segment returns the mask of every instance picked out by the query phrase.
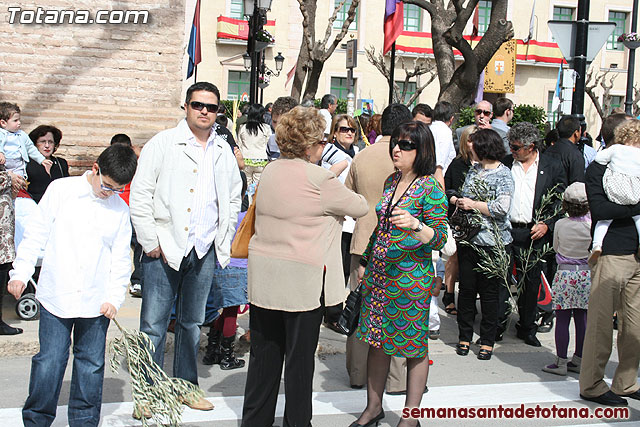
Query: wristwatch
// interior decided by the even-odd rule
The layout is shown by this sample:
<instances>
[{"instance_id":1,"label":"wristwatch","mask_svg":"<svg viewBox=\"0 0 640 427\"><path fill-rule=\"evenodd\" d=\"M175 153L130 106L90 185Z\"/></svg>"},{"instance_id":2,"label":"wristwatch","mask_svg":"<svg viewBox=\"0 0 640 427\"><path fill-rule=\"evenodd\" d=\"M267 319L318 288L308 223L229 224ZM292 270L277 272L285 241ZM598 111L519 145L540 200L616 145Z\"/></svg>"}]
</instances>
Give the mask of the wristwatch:
<instances>
[{"instance_id":1,"label":"wristwatch","mask_svg":"<svg viewBox=\"0 0 640 427\"><path fill-rule=\"evenodd\" d=\"M424 225L420 220L418 225L415 229L411 229L415 232L419 232L423 230Z\"/></svg>"}]
</instances>

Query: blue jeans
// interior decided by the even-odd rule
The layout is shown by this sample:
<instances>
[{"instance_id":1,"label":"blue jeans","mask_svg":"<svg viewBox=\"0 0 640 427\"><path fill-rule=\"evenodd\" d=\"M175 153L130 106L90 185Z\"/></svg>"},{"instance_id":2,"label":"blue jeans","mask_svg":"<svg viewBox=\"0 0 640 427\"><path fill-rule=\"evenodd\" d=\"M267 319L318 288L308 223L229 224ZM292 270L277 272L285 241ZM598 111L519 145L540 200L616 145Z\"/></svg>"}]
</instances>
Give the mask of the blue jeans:
<instances>
[{"instance_id":1,"label":"blue jeans","mask_svg":"<svg viewBox=\"0 0 640 427\"><path fill-rule=\"evenodd\" d=\"M110 320L103 316L92 318L60 318L48 312L45 308L41 307L39 323L39 335L40 351L32 359L29 393L22 412L25 427L35 426L39 427L52 425L55 417L59 395L68 359L72 330L73 332L73 351L74 357L68 409L68 421L70 426L95 426L99 424L102 399L102 389L104 376L106 335Z\"/></svg>"},{"instance_id":2,"label":"blue jeans","mask_svg":"<svg viewBox=\"0 0 640 427\"><path fill-rule=\"evenodd\" d=\"M198 384L197 360L200 338L200 327L204 322L206 301L214 279L215 270L222 267L217 265L215 251L213 245L201 260L193 249L182 261L178 271L174 270L160 258L151 258L145 255L142 260L145 282L143 292L140 323L140 330L149 336L155 348L152 359L163 368L166 335L172 307L176 301L175 348L173 370L173 376Z\"/></svg>"}]
</instances>

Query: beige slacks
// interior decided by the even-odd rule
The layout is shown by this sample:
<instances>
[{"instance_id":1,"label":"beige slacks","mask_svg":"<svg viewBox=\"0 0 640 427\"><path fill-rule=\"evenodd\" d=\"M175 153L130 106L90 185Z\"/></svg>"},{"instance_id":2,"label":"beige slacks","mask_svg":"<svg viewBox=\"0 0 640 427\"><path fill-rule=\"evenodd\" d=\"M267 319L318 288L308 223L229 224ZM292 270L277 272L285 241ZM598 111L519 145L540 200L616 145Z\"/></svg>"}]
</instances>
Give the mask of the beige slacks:
<instances>
[{"instance_id":1,"label":"beige slacks","mask_svg":"<svg viewBox=\"0 0 640 427\"><path fill-rule=\"evenodd\" d=\"M366 370L369 345L360 340L356 339L355 334L347 338L346 349L346 366L349 376L351 385L366 386L367 382L367 375ZM392 357L386 387L386 392L397 392L406 390L406 358ZM361 256L351 254L349 284L350 290L355 290L357 286L357 270Z\"/></svg>"},{"instance_id":2,"label":"beige slacks","mask_svg":"<svg viewBox=\"0 0 640 427\"><path fill-rule=\"evenodd\" d=\"M618 314L618 338L617 342L619 362L613 378L611 389L615 394L626 395L636 392L640 387L637 382L640 357L640 263L635 255L608 255L600 257L592 272L592 281L587 318L587 327L583 351L579 381L580 393L588 397L596 397L608 392L609 388L603 379L606 365L612 352L613 329L612 316L616 310Z\"/></svg>"}]
</instances>

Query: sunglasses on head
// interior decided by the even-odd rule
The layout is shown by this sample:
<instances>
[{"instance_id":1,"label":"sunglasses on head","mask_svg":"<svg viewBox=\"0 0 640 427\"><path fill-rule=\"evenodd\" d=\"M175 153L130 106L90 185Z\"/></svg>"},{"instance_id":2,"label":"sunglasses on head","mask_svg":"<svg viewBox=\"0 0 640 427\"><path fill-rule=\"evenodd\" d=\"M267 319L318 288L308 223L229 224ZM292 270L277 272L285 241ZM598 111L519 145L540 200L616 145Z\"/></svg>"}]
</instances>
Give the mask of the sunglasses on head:
<instances>
[{"instance_id":1,"label":"sunglasses on head","mask_svg":"<svg viewBox=\"0 0 640 427\"><path fill-rule=\"evenodd\" d=\"M416 145L413 141L407 140L401 140L393 139L395 140L391 140L391 148L393 149L396 145L403 151L409 151L417 149L417 143Z\"/></svg>"},{"instance_id":2,"label":"sunglasses on head","mask_svg":"<svg viewBox=\"0 0 640 427\"><path fill-rule=\"evenodd\" d=\"M492 112L487 110L477 109L476 108L475 113L476 115L480 115L483 114L488 117L491 116Z\"/></svg>"},{"instance_id":3,"label":"sunglasses on head","mask_svg":"<svg viewBox=\"0 0 640 427\"><path fill-rule=\"evenodd\" d=\"M206 107L207 111L210 113L216 113L218 110L219 106L216 104L212 104L204 103L196 101L191 101L189 104L194 110L201 111Z\"/></svg>"},{"instance_id":4,"label":"sunglasses on head","mask_svg":"<svg viewBox=\"0 0 640 427\"><path fill-rule=\"evenodd\" d=\"M338 131L341 133L345 133L350 132L355 134L356 130L355 128L342 126L338 128Z\"/></svg>"}]
</instances>

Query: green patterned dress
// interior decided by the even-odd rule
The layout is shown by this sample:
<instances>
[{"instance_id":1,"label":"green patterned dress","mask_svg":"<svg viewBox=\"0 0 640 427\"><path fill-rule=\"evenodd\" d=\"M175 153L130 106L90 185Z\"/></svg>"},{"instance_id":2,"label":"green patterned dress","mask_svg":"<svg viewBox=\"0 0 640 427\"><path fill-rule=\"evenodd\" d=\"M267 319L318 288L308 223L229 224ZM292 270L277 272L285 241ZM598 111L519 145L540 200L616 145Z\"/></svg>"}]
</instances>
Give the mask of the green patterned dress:
<instances>
[{"instance_id":1,"label":"green patterned dress","mask_svg":"<svg viewBox=\"0 0 640 427\"><path fill-rule=\"evenodd\" d=\"M418 177L398 200L397 207L406 210L425 224L433 229L435 233L431 241L425 244L414 238L412 231L395 227L390 221L388 214L394 191L401 177L401 172L396 172L386 179L382 198L376 207L378 223L362 258L367 262L362 286L363 300L360 319L356 334L357 338L377 348L382 348L386 354L400 357L419 358L426 356L428 352L429 308L433 289L435 285L431 251L441 249L447 241L447 201L444 193L433 176Z\"/></svg>"}]
</instances>

